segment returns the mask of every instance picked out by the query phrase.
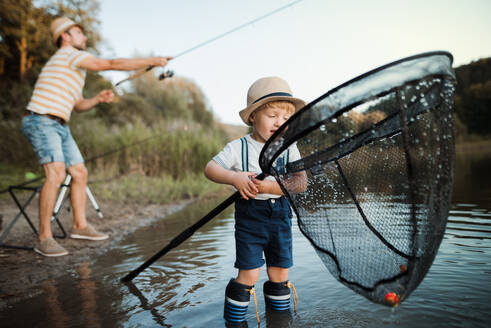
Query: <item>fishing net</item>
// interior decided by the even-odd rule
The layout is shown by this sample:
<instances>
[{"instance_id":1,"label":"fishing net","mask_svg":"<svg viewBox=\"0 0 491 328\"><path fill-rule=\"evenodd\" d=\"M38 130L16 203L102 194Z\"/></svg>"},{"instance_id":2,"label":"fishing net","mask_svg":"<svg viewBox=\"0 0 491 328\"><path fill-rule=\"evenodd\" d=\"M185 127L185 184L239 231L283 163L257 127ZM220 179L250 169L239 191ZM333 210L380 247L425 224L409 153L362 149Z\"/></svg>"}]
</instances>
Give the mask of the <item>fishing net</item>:
<instances>
[{"instance_id":1,"label":"fishing net","mask_svg":"<svg viewBox=\"0 0 491 328\"><path fill-rule=\"evenodd\" d=\"M275 177L288 197L297 216L299 229L309 240L325 265L335 278L358 293L377 303L395 306L405 299L420 283L431 266L443 236L451 200L454 160L453 119L452 109L455 78L452 68L452 55L446 52L432 52L406 58L366 73L328 92L299 111L268 140L261 154L260 163L262 171ZM278 172L272 164L285 149L295 142L303 158L287 165L286 171Z\"/></svg>"}]
</instances>

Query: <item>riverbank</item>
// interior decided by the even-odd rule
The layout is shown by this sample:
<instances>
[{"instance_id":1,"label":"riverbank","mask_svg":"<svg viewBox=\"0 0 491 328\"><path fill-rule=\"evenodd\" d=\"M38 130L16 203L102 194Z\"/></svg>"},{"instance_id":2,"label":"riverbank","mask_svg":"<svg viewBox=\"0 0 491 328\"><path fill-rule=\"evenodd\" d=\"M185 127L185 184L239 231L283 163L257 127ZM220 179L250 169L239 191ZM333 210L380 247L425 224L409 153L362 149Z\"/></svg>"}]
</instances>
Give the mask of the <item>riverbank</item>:
<instances>
[{"instance_id":1,"label":"riverbank","mask_svg":"<svg viewBox=\"0 0 491 328\"><path fill-rule=\"evenodd\" d=\"M461 154L479 152L483 152L490 153L491 151L491 139L487 140L469 141L460 142L456 144L456 152L457 154Z\"/></svg>"},{"instance_id":2,"label":"riverbank","mask_svg":"<svg viewBox=\"0 0 491 328\"><path fill-rule=\"evenodd\" d=\"M89 203L87 207L87 214L90 222L96 229L109 234L110 238L104 241L91 241L77 240L68 238L58 239L59 243L69 251L69 255L60 257L50 258L39 255L33 251L0 247L0 310L4 308L43 292L42 285L44 281L56 279L85 263L91 261L117 245L120 239L130 234L139 228L150 224L180 210L195 200L195 198L177 201L171 204L143 204L104 200L99 202L104 218L100 219ZM21 217L9 234L4 243L32 247L35 240L35 236L25 220ZM5 229L7 225L18 212L17 207L6 200L0 200L0 215L3 215L3 220L2 228ZM68 234L71 230L72 217L70 212L63 210L59 218ZM37 199L35 199L29 207L27 213L36 227L38 226L37 213ZM55 232L59 231L56 226Z\"/></svg>"}]
</instances>

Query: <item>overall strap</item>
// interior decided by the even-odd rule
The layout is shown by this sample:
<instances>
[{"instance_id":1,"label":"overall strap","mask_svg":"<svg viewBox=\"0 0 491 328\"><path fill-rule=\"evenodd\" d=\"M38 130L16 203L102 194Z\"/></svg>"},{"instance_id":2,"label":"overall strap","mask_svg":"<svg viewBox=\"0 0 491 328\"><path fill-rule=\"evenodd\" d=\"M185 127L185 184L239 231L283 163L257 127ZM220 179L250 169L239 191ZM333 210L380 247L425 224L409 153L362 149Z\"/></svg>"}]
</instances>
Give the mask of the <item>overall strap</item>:
<instances>
[{"instance_id":1,"label":"overall strap","mask_svg":"<svg viewBox=\"0 0 491 328\"><path fill-rule=\"evenodd\" d=\"M279 174L286 174L287 172L287 171L286 167L289 160L289 149L287 149L287 151L283 153L283 155L282 156L277 158L276 163L276 169Z\"/></svg>"},{"instance_id":2,"label":"overall strap","mask_svg":"<svg viewBox=\"0 0 491 328\"><path fill-rule=\"evenodd\" d=\"M241 142L242 156L242 170L243 172L247 172L249 171L248 164L248 143L246 137L242 137L241 139L240 137ZM282 157L278 158L277 163L277 167L280 171L282 173L286 173L286 166L289 160L289 153L290 149L286 149L288 150L284 153Z\"/></svg>"},{"instance_id":3,"label":"overall strap","mask_svg":"<svg viewBox=\"0 0 491 328\"><path fill-rule=\"evenodd\" d=\"M242 150L242 170L243 172L247 172L249 171L248 166L248 144L245 136L240 139L241 140Z\"/></svg>"}]
</instances>

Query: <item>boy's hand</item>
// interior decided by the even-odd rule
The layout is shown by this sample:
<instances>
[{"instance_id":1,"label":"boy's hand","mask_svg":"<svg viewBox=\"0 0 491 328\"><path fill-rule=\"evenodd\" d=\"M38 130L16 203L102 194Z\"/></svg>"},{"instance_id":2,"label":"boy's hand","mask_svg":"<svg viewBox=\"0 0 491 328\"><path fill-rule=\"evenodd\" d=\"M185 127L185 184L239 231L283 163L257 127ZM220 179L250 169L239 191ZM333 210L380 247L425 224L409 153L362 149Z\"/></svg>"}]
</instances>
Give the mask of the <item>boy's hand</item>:
<instances>
[{"instance_id":1,"label":"boy's hand","mask_svg":"<svg viewBox=\"0 0 491 328\"><path fill-rule=\"evenodd\" d=\"M269 180L263 179L265 180L259 180L254 177L256 176L252 177L252 181L257 189L259 194L260 193L273 194L279 195L283 195L283 191L281 189L279 185L276 181Z\"/></svg>"},{"instance_id":2,"label":"boy's hand","mask_svg":"<svg viewBox=\"0 0 491 328\"><path fill-rule=\"evenodd\" d=\"M239 191L242 197L247 200L250 198L255 198L258 192L256 185L252 181L256 174L252 172L235 172L233 184L235 188Z\"/></svg>"},{"instance_id":3,"label":"boy's hand","mask_svg":"<svg viewBox=\"0 0 491 328\"><path fill-rule=\"evenodd\" d=\"M253 185L254 184L258 191L258 193L271 193L270 191L271 187L270 185L272 181L266 180L258 180L254 175L252 178Z\"/></svg>"}]
</instances>

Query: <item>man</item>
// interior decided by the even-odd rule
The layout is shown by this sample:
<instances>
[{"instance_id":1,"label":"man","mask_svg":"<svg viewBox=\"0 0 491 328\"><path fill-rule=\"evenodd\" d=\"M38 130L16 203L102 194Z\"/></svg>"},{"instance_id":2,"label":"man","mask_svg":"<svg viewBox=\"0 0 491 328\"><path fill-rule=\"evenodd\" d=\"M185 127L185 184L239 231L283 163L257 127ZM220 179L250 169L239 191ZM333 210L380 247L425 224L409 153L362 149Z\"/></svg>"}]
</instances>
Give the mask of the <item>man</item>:
<instances>
[{"instance_id":1,"label":"man","mask_svg":"<svg viewBox=\"0 0 491 328\"><path fill-rule=\"evenodd\" d=\"M98 58L85 51L87 38L82 27L66 17L61 17L54 20L51 25L52 40L59 48L43 68L35 86L31 100L28 105L22 121L22 131L32 145L44 170L46 178L40 193L39 220L40 220L39 233L34 250L43 256L61 256L69 253L53 239L51 228L51 218L59 188L65 177L67 171L72 176L71 189L71 201L74 217L71 238L94 240L107 240L108 235L98 232L87 222L85 210L86 199L87 170L77 145L72 137L67 123L74 108L78 112L87 111L99 103L110 103L114 96L111 90L103 90L93 98L83 99L82 92L85 81L86 70L96 71L113 70L131 71L151 66L165 66L172 57L153 57L137 59L104 59Z\"/></svg>"}]
</instances>

